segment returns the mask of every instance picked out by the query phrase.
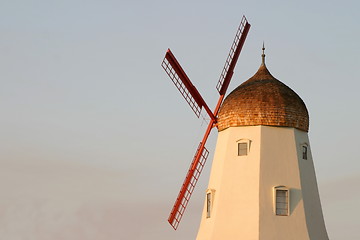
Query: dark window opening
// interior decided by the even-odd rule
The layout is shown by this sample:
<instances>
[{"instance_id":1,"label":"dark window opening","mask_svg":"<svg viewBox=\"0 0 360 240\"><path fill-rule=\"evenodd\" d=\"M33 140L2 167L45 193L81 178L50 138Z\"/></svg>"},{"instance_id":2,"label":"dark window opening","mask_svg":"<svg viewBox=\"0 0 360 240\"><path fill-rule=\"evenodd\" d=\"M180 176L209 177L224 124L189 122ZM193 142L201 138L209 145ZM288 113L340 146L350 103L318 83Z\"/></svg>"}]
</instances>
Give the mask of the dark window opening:
<instances>
[{"instance_id":1,"label":"dark window opening","mask_svg":"<svg viewBox=\"0 0 360 240\"><path fill-rule=\"evenodd\" d=\"M302 149L302 158L305 160L309 159L307 157L308 154L307 153L307 146L303 146Z\"/></svg>"},{"instance_id":2,"label":"dark window opening","mask_svg":"<svg viewBox=\"0 0 360 240\"><path fill-rule=\"evenodd\" d=\"M211 193L207 193L206 195L207 209L207 213L206 217L209 218L210 218L211 214Z\"/></svg>"},{"instance_id":3,"label":"dark window opening","mask_svg":"<svg viewBox=\"0 0 360 240\"><path fill-rule=\"evenodd\" d=\"M248 154L248 147L247 143L238 143L238 156L244 156Z\"/></svg>"},{"instance_id":4,"label":"dark window opening","mask_svg":"<svg viewBox=\"0 0 360 240\"><path fill-rule=\"evenodd\" d=\"M276 215L281 216L287 216L288 214L288 190L276 190Z\"/></svg>"}]
</instances>

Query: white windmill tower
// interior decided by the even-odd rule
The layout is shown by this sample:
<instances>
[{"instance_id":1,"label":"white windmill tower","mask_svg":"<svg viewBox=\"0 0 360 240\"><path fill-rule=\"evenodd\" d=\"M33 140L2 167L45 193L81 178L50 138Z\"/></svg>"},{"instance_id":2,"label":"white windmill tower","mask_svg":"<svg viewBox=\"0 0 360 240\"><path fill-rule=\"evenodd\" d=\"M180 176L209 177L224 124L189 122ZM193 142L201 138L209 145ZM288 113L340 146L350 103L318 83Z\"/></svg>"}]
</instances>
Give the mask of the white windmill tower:
<instances>
[{"instance_id":1,"label":"white windmill tower","mask_svg":"<svg viewBox=\"0 0 360 240\"><path fill-rule=\"evenodd\" d=\"M255 75L238 87L227 96L222 105L218 114L217 125L219 133L201 222L198 234L197 240L234 239L287 240L328 240L323 218L308 135L309 121L308 112L302 99L291 89L271 75L265 64L265 56L263 52L261 65Z\"/></svg>"},{"instance_id":2,"label":"white windmill tower","mask_svg":"<svg viewBox=\"0 0 360 240\"><path fill-rule=\"evenodd\" d=\"M237 239L258 240L328 240L323 218L308 136L309 121L308 112L304 103L295 92L272 76L265 65L265 53L262 54L262 64L254 76L242 84L229 94L223 102L226 89L229 84L236 62L250 26L243 17L218 85L220 97L214 113L209 108L169 50L166 55L162 66L198 116L203 105L211 119L209 126L195 156L168 220L175 230L177 228L208 155L205 145L210 130L216 126L219 133L200 225L196 240L233 240Z\"/></svg>"}]
</instances>

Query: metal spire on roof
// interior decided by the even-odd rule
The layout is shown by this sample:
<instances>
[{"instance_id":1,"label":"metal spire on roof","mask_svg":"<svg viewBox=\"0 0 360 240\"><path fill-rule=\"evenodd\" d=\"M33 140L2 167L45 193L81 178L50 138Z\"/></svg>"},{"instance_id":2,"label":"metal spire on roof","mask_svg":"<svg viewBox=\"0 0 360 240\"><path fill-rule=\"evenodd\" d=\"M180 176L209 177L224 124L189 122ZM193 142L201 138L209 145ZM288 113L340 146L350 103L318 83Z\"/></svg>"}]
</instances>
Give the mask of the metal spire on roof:
<instances>
[{"instance_id":1,"label":"metal spire on roof","mask_svg":"<svg viewBox=\"0 0 360 240\"><path fill-rule=\"evenodd\" d=\"M264 51L265 51L264 43L263 41L262 53L261 57L262 55L262 65L265 65L265 55Z\"/></svg>"}]
</instances>

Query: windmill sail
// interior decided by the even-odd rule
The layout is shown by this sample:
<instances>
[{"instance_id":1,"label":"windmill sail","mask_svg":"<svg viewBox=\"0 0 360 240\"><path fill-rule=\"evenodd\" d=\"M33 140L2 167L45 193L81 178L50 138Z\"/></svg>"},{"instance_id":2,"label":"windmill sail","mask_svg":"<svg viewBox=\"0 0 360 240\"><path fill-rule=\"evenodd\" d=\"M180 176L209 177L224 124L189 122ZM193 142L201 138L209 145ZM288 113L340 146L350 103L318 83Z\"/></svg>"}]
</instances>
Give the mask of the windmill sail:
<instances>
[{"instance_id":1,"label":"windmill sail","mask_svg":"<svg viewBox=\"0 0 360 240\"><path fill-rule=\"evenodd\" d=\"M227 89L229 84L237 61L246 38L249 30L250 29L250 25L247 20L245 16L243 16L243 17L236 33L235 38L231 47L230 52L227 58L223 69L216 87L220 95L224 95Z\"/></svg>"},{"instance_id":2,"label":"windmill sail","mask_svg":"<svg viewBox=\"0 0 360 240\"><path fill-rule=\"evenodd\" d=\"M170 214L168 221L176 231L178 226L186 208L205 163L210 152L204 147L212 128L216 126L218 112L233 74L233 71L250 27L244 15L237 32L234 41L219 80L217 87L220 94L217 104L213 113L206 103L188 77L170 50L169 48L161 65L190 106L196 115L199 117L203 106L211 118L203 138L199 145L186 176L177 198Z\"/></svg>"},{"instance_id":3,"label":"windmill sail","mask_svg":"<svg viewBox=\"0 0 360 240\"><path fill-rule=\"evenodd\" d=\"M201 110L203 106L210 117L210 118L214 120L216 119L212 112L196 88L192 83L172 53L169 48L166 53L163 61L161 65L172 81L189 105L194 112L197 117L199 118Z\"/></svg>"},{"instance_id":4,"label":"windmill sail","mask_svg":"<svg viewBox=\"0 0 360 240\"><path fill-rule=\"evenodd\" d=\"M208 156L209 152L204 146L201 141L197 150L191 165L189 169L181 189L168 219L169 222L175 230L176 230L182 217L187 205L192 193L199 178ZM196 159L199 158L199 160Z\"/></svg>"}]
</instances>

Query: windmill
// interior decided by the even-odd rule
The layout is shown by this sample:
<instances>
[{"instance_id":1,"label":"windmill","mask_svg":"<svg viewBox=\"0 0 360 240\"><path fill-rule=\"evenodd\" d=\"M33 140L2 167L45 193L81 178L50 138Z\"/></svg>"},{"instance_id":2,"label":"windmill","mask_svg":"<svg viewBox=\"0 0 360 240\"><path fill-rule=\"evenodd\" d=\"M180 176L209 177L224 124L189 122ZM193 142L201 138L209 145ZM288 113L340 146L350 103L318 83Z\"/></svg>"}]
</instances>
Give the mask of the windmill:
<instances>
[{"instance_id":1,"label":"windmill","mask_svg":"<svg viewBox=\"0 0 360 240\"><path fill-rule=\"evenodd\" d=\"M238 28L228 56L218 82L216 88L220 95L214 110L212 111L184 71L169 48L161 65L194 112L197 117L199 117L203 107L211 119L203 137L197 149L179 193L169 216L168 221L172 227L176 230L179 224L193 192L196 184L199 178L206 161L209 153L205 146L206 142L211 131L216 126L217 120L217 116L233 74L234 69L248 33L251 25L248 22L244 15Z\"/></svg>"}]
</instances>

